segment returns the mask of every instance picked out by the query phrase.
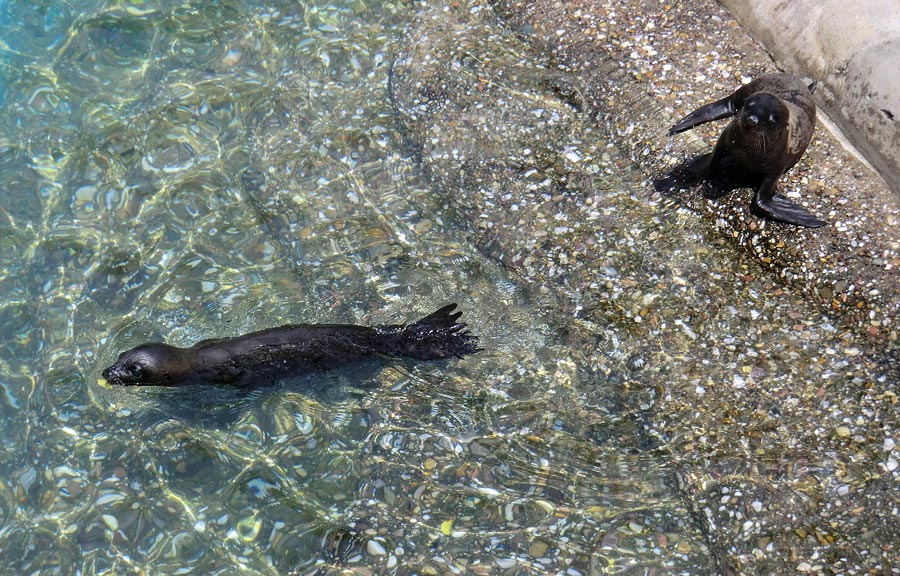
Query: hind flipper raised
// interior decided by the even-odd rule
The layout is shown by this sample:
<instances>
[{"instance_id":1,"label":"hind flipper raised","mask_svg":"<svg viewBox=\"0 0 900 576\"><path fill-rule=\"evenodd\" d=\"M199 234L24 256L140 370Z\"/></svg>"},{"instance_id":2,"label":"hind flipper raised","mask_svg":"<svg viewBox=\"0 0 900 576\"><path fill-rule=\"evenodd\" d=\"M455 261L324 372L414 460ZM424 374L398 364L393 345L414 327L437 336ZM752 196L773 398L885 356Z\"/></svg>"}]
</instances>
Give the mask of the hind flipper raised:
<instances>
[{"instance_id":1,"label":"hind flipper raised","mask_svg":"<svg viewBox=\"0 0 900 576\"><path fill-rule=\"evenodd\" d=\"M471 334L464 323L457 321L462 313L456 310L456 303L444 306L431 314L409 325L381 326L375 328L382 340L386 351L392 355L409 357L422 360L435 360L455 357L459 358L482 350L478 345L478 338Z\"/></svg>"}]
</instances>

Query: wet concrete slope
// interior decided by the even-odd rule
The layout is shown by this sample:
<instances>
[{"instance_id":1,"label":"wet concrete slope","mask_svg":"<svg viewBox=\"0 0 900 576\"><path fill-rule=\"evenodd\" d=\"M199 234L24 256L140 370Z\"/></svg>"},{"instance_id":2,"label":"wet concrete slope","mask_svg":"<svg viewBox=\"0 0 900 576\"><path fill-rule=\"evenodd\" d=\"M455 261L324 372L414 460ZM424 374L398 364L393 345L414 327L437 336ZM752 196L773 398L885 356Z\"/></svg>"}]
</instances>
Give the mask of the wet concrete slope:
<instances>
[{"instance_id":1,"label":"wet concrete slope","mask_svg":"<svg viewBox=\"0 0 900 576\"><path fill-rule=\"evenodd\" d=\"M886 188L821 129L807 158L782 185L833 225L813 232L760 221L747 212L749 191L718 202L684 196L676 202L651 197L648 178L689 153L707 148L715 133L673 141L664 134L675 117L773 66L720 7L685 2L676 6L642 2L533 2L522 3L438 2L423 6L409 26L393 67L390 90L395 108L433 186L447 195L481 249L514 271L522 283L561 302L556 328L580 358L578 394L584 412L618 413L646 428L646 447L670 461L673 481L706 534L708 549L678 549L695 566L705 565L708 553L720 574L878 573L900 563L893 546L898 530L898 430L894 314L897 304L896 208ZM600 555L619 540L614 533L589 544L588 552ZM609 387L619 389L617 406L609 406ZM666 574L665 563L643 568Z\"/></svg>"},{"instance_id":2,"label":"wet concrete slope","mask_svg":"<svg viewBox=\"0 0 900 576\"><path fill-rule=\"evenodd\" d=\"M715 122L691 133L670 138L665 133L671 123L706 102L724 96L748 79L778 68L725 11L711 2L691 1L670 5L660 2L497 2L497 7L507 23L546 53L556 66L570 71L585 84L585 93L598 120L617 135L616 143L649 178L694 152L709 149L724 126ZM900 303L900 210L895 199L883 182L848 151L821 124L805 158L778 184L781 190L830 223L826 227L811 231L761 221L747 212L749 191L738 192L721 201L693 201L689 203L715 227L785 281L862 330L896 342L898 334L896 320Z\"/></svg>"}]
</instances>

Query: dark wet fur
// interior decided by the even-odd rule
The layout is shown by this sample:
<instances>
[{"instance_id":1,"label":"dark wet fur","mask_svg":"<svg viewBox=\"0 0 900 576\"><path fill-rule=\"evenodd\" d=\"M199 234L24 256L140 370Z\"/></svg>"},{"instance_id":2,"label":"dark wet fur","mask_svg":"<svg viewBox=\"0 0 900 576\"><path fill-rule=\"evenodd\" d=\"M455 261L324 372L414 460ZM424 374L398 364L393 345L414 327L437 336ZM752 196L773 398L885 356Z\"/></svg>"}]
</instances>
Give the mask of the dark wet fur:
<instances>
[{"instance_id":1,"label":"dark wet fur","mask_svg":"<svg viewBox=\"0 0 900 576\"><path fill-rule=\"evenodd\" d=\"M673 135L710 121L736 116L723 132L712 152L686 160L652 183L659 194L672 195L676 190L700 187L705 198L719 198L738 188L752 188L756 191L750 207L754 214L769 219L806 227L819 227L826 223L775 191L777 180L799 160L811 139L815 124L815 106L810 96L813 86L805 87L794 78L786 75L771 75L762 77L726 97L699 108L672 126L668 134ZM797 141L794 150L789 146L792 130ZM797 117L792 118L787 103L791 104Z\"/></svg>"},{"instance_id":2,"label":"dark wet fur","mask_svg":"<svg viewBox=\"0 0 900 576\"><path fill-rule=\"evenodd\" d=\"M110 384L127 385L179 386L197 383L246 387L261 385L379 357L405 357L421 360L437 360L463 356L479 351L477 340L459 320L461 312L455 311L456 305L451 303L412 324L369 327L353 325L288 325L231 338L204 340L189 348L180 348L161 343L144 344L122 353L114 365L103 371L103 376Z\"/></svg>"}]
</instances>

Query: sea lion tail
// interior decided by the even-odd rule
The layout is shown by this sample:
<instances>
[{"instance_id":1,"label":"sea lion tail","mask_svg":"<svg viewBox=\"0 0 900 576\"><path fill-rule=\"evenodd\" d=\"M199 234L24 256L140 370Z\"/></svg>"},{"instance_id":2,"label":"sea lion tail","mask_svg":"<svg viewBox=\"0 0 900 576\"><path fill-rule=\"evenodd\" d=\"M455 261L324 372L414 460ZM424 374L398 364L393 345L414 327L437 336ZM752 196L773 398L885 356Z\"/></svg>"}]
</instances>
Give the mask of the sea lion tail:
<instances>
[{"instance_id":1,"label":"sea lion tail","mask_svg":"<svg viewBox=\"0 0 900 576\"><path fill-rule=\"evenodd\" d=\"M459 358L482 350L478 345L477 337L471 334L466 328L466 324L458 321L462 311L454 311L457 306L454 302L411 324L402 326L385 326L378 329L379 333L387 337L385 344L390 354L424 360L435 360L455 357Z\"/></svg>"}]
</instances>

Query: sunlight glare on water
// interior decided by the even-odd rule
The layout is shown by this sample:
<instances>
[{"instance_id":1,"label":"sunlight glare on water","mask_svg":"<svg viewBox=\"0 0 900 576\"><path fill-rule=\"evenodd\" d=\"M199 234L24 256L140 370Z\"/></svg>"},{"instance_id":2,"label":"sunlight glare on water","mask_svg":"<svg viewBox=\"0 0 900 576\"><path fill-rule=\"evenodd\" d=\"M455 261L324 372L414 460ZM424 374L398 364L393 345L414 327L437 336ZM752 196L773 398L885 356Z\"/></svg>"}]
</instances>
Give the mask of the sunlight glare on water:
<instances>
[{"instance_id":1,"label":"sunlight glare on water","mask_svg":"<svg viewBox=\"0 0 900 576\"><path fill-rule=\"evenodd\" d=\"M134 2L0 2L0 323L5 327L0 346L0 547L3 565L14 573L57 574L305 573L334 566L366 566L378 573L462 571L534 574L571 568L584 575L666 565L675 573L708 565L704 542L668 486L668 477L623 399L550 329L552 300L515 284L506 271L475 249L443 197L428 185L400 133L387 91L388 69L411 6L401 2ZM216 388L169 390L110 388L97 380L119 351L152 339L180 345L291 322L399 323L411 321L455 300L486 351L462 360L436 364L382 363L317 375L251 394ZM580 393L587 383L608 409L585 409Z\"/></svg>"}]
</instances>

